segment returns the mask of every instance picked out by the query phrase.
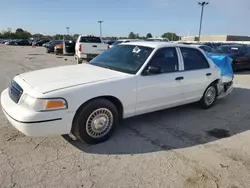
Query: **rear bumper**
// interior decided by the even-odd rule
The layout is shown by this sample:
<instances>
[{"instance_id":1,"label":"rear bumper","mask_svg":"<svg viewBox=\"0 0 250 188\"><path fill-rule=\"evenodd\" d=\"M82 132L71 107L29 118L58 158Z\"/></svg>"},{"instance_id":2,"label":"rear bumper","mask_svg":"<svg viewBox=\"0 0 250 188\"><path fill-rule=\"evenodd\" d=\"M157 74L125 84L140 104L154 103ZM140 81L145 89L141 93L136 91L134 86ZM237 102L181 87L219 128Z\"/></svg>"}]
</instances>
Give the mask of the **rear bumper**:
<instances>
[{"instance_id":1,"label":"rear bumper","mask_svg":"<svg viewBox=\"0 0 250 188\"><path fill-rule=\"evenodd\" d=\"M78 58L81 59L92 59L100 54L79 54L75 56Z\"/></svg>"},{"instance_id":2,"label":"rear bumper","mask_svg":"<svg viewBox=\"0 0 250 188\"><path fill-rule=\"evenodd\" d=\"M233 84L233 80L232 82L221 84L223 85L218 86L220 93L219 91L218 99L220 99L225 97L232 92L234 87Z\"/></svg>"}]
</instances>

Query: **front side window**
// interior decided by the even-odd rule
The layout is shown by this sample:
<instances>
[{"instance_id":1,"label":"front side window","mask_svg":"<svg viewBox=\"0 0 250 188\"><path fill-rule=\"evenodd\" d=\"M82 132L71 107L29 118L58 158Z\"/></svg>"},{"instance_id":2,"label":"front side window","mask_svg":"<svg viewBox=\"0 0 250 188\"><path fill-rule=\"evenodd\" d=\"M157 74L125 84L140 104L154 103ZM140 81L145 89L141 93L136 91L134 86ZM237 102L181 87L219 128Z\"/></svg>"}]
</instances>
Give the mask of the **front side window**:
<instances>
[{"instance_id":1,"label":"front side window","mask_svg":"<svg viewBox=\"0 0 250 188\"><path fill-rule=\"evenodd\" d=\"M98 66L114 70L131 74L136 74L137 72L142 66L148 58L151 53L152 53L153 49L153 48L141 46L129 45L117 45L117 46L108 50L107 50L89 62L92 65Z\"/></svg>"},{"instance_id":2,"label":"front side window","mask_svg":"<svg viewBox=\"0 0 250 188\"><path fill-rule=\"evenodd\" d=\"M180 49L183 57L184 65L184 70L193 70L204 69L209 68L209 65L206 59L202 53L199 50L191 48L187 48L181 47Z\"/></svg>"},{"instance_id":3,"label":"front side window","mask_svg":"<svg viewBox=\"0 0 250 188\"><path fill-rule=\"evenodd\" d=\"M164 73L166 73L175 72L179 70L178 61L178 56L175 48L173 47L169 47L165 48L162 48L156 51L156 52L150 61L148 65L149 66L156 66L161 68L161 72Z\"/></svg>"}]
</instances>

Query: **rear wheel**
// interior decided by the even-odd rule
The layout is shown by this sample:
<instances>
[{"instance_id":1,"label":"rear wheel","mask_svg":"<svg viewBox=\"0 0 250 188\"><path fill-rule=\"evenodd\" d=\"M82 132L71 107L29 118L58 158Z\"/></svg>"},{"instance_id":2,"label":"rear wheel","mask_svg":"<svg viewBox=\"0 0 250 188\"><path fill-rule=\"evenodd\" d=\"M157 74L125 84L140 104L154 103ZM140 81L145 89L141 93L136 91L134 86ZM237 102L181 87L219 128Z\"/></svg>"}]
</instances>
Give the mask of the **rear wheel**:
<instances>
[{"instance_id":1,"label":"rear wheel","mask_svg":"<svg viewBox=\"0 0 250 188\"><path fill-rule=\"evenodd\" d=\"M73 123L72 132L77 138L84 142L88 144L95 144L103 142L107 140L112 134L118 122L119 116L118 118L118 113L117 109L114 104L109 101L105 99L97 99L88 103L80 109L81 110L77 113Z\"/></svg>"},{"instance_id":2,"label":"rear wheel","mask_svg":"<svg viewBox=\"0 0 250 188\"><path fill-rule=\"evenodd\" d=\"M202 98L199 103L201 104L199 105L203 108L207 109L212 107L216 101L217 99L217 89L216 84L211 84L205 91Z\"/></svg>"}]
</instances>

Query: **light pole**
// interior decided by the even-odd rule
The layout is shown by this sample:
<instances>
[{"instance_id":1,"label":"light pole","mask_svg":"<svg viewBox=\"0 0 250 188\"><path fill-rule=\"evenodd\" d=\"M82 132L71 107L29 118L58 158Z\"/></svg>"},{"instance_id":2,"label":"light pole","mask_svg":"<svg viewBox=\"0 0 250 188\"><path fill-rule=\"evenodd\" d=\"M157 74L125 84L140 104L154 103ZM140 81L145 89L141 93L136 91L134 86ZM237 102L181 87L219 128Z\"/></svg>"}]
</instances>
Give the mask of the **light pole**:
<instances>
[{"instance_id":1,"label":"light pole","mask_svg":"<svg viewBox=\"0 0 250 188\"><path fill-rule=\"evenodd\" d=\"M69 31L70 27L66 27L67 33L67 35L69 35Z\"/></svg>"},{"instance_id":2,"label":"light pole","mask_svg":"<svg viewBox=\"0 0 250 188\"><path fill-rule=\"evenodd\" d=\"M102 25L103 21L98 21L98 22L100 25L100 37L102 37Z\"/></svg>"},{"instance_id":3,"label":"light pole","mask_svg":"<svg viewBox=\"0 0 250 188\"><path fill-rule=\"evenodd\" d=\"M203 16L204 6L205 6L209 4L209 2L202 1L204 2L199 2L198 5L200 5L202 8L201 13L200 26L199 31L199 35L198 42L200 42L200 40L202 25Z\"/></svg>"}]
</instances>

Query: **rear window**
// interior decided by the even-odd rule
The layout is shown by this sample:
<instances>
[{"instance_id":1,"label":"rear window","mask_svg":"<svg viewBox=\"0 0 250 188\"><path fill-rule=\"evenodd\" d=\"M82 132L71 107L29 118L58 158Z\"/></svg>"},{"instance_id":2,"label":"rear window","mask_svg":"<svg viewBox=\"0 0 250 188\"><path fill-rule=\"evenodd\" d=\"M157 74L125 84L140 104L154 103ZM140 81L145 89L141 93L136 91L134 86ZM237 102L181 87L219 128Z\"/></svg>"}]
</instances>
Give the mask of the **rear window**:
<instances>
[{"instance_id":1,"label":"rear window","mask_svg":"<svg viewBox=\"0 0 250 188\"><path fill-rule=\"evenodd\" d=\"M183 57L184 65L184 69L190 71L188 70L193 70L204 69L209 68L209 65L203 54L198 50L197 49L181 47L180 49Z\"/></svg>"},{"instance_id":2,"label":"rear window","mask_svg":"<svg viewBox=\"0 0 250 188\"><path fill-rule=\"evenodd\" d=\"M102 43L100 38L98 37L81 37L79 42L86 43Z\"/></svg>"}]
</instances>

